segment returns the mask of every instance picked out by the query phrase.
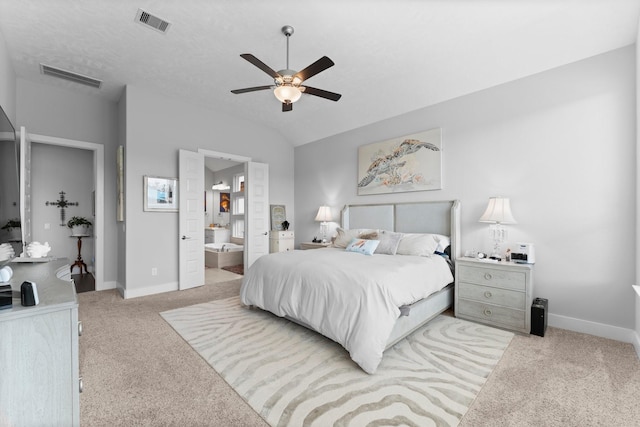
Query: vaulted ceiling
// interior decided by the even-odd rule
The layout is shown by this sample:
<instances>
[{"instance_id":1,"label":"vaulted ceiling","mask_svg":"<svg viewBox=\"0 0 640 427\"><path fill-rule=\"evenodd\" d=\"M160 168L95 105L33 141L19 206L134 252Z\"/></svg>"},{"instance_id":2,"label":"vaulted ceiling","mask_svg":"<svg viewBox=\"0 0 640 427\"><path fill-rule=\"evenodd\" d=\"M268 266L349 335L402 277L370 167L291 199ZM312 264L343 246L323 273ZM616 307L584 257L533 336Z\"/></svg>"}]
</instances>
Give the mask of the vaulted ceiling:
<instances>
[{"instance_id":1,"label":"vaulted ceiling","mask_svg":"<svg viewBox=\"0 0 640 427\"><path fill-rule=\"evenodd\" d=\"M276 129L294 145L304 144L424 107L635 43L640 9L640 0L238 0L83 0L0 0L0 29L18 77L117 100L128 83L198 105L255 121ZM289 24L296 30L290 39L290 68L299 71L326 54L336 65L309 79L308 85L344 95L336 102L304 94L291 111L284 113L271 90L234 95L232 89L273 84L273 79L238 55L249 52L277 71L286 67L286 39L280 29ZM100 90L40 74L40 63L103 80ZM161 33L135 21L139 8L170 23L167 33Z\"/></svg>"}]
</instances>

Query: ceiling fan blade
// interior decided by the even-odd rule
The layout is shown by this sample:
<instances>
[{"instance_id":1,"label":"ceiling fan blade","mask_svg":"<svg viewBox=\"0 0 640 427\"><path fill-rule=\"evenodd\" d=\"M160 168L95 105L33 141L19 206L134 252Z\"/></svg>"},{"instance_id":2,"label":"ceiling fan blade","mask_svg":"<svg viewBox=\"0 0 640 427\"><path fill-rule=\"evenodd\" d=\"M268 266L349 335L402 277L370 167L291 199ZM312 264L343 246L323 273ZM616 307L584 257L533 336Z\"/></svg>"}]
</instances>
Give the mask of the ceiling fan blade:
<instances>
[{"instance_id":1,"label":"ceiling fan blade","mask_svg":"<svg viewBox=\"0 0 640 427\"><path fill-rule=\"evenodd\" d=\"M306 80L319 73L335 65L333 61L326 56L324 56L318 60L304 69L298 72L295 76L300 78L302 81Z\"/></svg>"},{"instance_id":2,"label":"ceiling fan blade","mask_svg":"<svg viewBox=\"0 0 640 427\"><path fill-rule=\"evenodd\" d=\"M269 75L274 78L274 79L281 76L275 71L268 66L253 55L251 54L241 54L240 56Z\"/></svg>"},{"instance_id":3,"label":"ceiling fan blade","mask_svg":"<svg viewBox=\"0 0 640 427\"><path fill-rule=\"evenodd\" d=\"M320 97L334 101L338 101L341 97L343 95L336 93L327 91L307 86L305 86L303 92L302 90L303 93L312 95Z\"/></svg>"},{"instance_id":4,"label":"ceiling fan blade","mask_svg":"<svg viewBox=\"0 0 640 427\"><path fill-rule=\"evenodd\" d=\"M282 112L285 112L292 111L293 107L293 103L282 103Z\"/></svg>"},{"instance_id":5,"label":"ceiling fan blade","mask_svg":"<svg viewBox=\"0 0 640 427\"><path fill-rule=\"evenodd\" d=\"M271 86L259 86L257 87L253 87L245 88L241 89L231 90L232 93L237 94L245 93L250 92L264 90L270 89L273 87Z\"/></svg>"}]
</instances>

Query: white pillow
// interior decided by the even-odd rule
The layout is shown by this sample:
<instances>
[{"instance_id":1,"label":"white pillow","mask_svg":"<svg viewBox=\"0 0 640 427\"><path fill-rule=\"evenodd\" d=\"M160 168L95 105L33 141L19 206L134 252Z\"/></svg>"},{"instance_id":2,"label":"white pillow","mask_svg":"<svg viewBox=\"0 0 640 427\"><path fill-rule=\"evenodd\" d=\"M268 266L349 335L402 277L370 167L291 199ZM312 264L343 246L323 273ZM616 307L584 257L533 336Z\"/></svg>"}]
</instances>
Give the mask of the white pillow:
<instances>
[{"instance_id":1,"label":"white pillow","mask_svg":"<svg viewBox=\"0 0 640 427\"><path fill-rule=\"evenodd\" d=\"M395 255L397 251L398 246L403 234L384 230L378 232L378 239L381 241L375 251L376 254L380 254Z\"/></svg>"},{"instance_id":2,"label":"white pillow","mask_svg":"<svg viewBox=\"0 0 640 427\"><path fill-rule=\"evenodd\" d=\"M404 233L399 243L396 254L401 255L430 256L435 252L438 247L438 242L434 236L435 235L424 233Z\"/></svg>"},{"instance_id":3,"label":"white pillow","mask_svg":"<svg viewBox=\"0 0 640 427\"><path fill-rule=\"evenodd\" d=\"M366 255L372 255L376 249L380 242L379 240L375 240L363 239L354 238L348 245L345 250L348 252L353 252L360 253Z\"/></svg>"},{"instance_id":4,"label":"white pillow","mask_svg":"<svg viewBox=\"0 0 640 427\"><path fill-rule=\"evenodd\" d=\"M375 232L377 237L377 230L373 229L345 229L338 227L336 230L337 234L333 242L333 247L346 248L349 244L354 238L365 238L360 235L369 235L365 237L370 239L374 237L370 234Z\"/></svg>"},{"instance_id":5,"label":"white pillow","mask_svg":"<svg viewBox=\"0 0 640 427\"><path fill-rule=\"evenodd\" d=\"M450 239L448 236L436 234L432 234L432 235L438 244L437 248L436 249L437 252L444 253L445 249L449 246L450 246Z\"/></svg>"}]
</instances>

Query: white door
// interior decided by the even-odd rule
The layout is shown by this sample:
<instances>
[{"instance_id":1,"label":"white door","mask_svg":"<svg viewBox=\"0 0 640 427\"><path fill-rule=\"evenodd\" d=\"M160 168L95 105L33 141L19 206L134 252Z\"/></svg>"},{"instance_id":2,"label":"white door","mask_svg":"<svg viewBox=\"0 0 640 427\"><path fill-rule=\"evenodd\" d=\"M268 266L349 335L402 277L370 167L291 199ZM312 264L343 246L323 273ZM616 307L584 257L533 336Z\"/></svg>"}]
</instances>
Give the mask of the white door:
<instances>
[{"instance_id":1,"label":"white door","mask_svg":"<svg viewBox=\"0 0 640 427\"><path fill-rule=\"evenodd\" d=\"M179 150L179 181L178 185L179 215L179 289L182 290L204 285L204 198L204 155L186 150Z\"/></svg>"},{"instance_id":2,"label":"white door","mask_svg":"<svg viewBox=\"0 0 640 427\"><path fill-rule=\"evenodd\" d=\"M245 167L245 230L244 253L244 261L245 271L249 268L254 261L261 256L269 253L269 175L268 164L252 162L246 162Z\"/></svg>"}]
</instances>

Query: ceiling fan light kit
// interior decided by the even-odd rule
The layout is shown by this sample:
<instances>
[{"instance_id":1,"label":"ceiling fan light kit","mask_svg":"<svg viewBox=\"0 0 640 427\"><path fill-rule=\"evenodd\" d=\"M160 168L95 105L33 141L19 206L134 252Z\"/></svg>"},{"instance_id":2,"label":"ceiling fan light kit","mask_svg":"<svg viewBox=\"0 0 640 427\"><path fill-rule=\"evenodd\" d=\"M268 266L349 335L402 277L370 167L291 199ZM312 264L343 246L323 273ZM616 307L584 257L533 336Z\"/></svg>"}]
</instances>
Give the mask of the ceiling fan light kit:
<instances>
[{"instance_id":1,"label":"ceiling fan light kit","mask_svg":"<svg viewBox=\"0 0 640 427\"><path fill-rule=\"evenodd\" d=\"M334 65L332 60L325 56L315 62L299 72L289 69L289 38L294 32L294 28L286 24L281 30L287 39L286 68L277 72L275 71L251 54L241 54L240 56L269 75L274 79L274 86L259 86L234 90L230 92L237 94L269 89L273 89L275 97L282 103L282 112L292 111L293 107L293 103L299 100L303 93L316 96L334 101L338 101L342 96L336 93L301 85L304 81Z\"/></svg>"}]
</instances>

